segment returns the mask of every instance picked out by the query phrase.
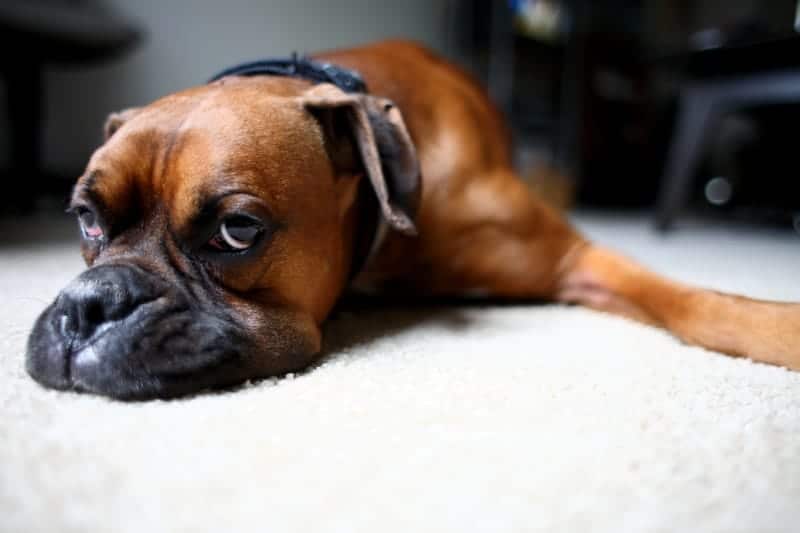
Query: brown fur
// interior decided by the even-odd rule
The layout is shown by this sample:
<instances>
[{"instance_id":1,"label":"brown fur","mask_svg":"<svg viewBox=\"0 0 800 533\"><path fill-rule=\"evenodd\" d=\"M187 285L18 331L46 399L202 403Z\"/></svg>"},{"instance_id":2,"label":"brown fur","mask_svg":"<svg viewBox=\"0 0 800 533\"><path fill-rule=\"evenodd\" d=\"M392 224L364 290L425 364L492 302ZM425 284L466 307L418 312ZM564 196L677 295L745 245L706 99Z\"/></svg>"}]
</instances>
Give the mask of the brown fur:
<instances>
[{"instance_id":1,"label":"brown fur","mask_svg":"<svg viewBox=\"0 0 800 533\"><path fill-rule=\"evenodd\" d=\"M416 44L392 41L355 49L321 54L317 57L361 72L373 94L392 99L399 107L417 150L423 183L421 202L416 219L417 237L393 232L355 285L374 288L402 287L429 294L459 294L476 291L499 297L543 299L578 303L666 328L685 341L719 351L800 370L800 306L756 301L683 286L654 275L624 258L591 243L578 234L562 216L534 196L512 171L510 137L501 117L480 88L468 76ZM78 198L89 185L115 220L138 219L139 234L119 237L100 259L87 255L87 262L112 261L130 254L150 225L167 226L174 246L191 233L190 223L203 199L226 190L243 189L260 199L259 208L281 222L282 228L258 260L216 270L228 303L250 319L254 335L263 335L263 311L280 305L319 347L319 327L347 285L356 229L357 176L346 176L332 165L323 127L303 108L309 83L286 78L227 79L165 98L111 125L112 138L95 155L75 192ZM184 261L176 251L174 261Z\"/></svg>"},{"instance_id":2,"label":"brown fur","mask_svg":"<svg viewBox=\"0 0 800 533\"><path fill-rule=\"evenodd\" d=\"M800 305L768 303L682 286L650 273L624 258L587 242L558 215L536 198L514 174L511 166L509 137L500 117L481 90L470 78L417 45L399 42L385 42L372 47L325 54L320 57L362 72L373 91L398 102L418 150L424 178L422 208L417 222L420 239L393 236L371 271L362 277L372 283L399 280L425 292L449 293L480 289L491 295L521 298L543 298L578 303L669 329L684 341L729 354L743 356L800 370Z\"/></svg>"}]
</instances>

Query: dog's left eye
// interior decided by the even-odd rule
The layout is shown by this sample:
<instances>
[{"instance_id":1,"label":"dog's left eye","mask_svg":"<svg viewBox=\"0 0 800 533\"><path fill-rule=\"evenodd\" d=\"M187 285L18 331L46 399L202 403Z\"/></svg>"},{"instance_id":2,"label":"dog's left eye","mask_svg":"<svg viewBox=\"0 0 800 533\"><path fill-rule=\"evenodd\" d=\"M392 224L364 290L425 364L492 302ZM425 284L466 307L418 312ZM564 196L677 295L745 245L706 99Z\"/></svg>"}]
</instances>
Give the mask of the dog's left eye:
<instances>
[{"instance_id":1,"label":"dog's left eye","mask_svg":"<svg viewBox=\"0 0 800 533\"><path fill-rule=\"evenodd\" d=\"M244 251L254 246L263 232L263 226L257 221L245 216L235 216L226 219L221 223L216 234L209 240L208 245L215 250L224 251Z\"/></svg>"},{"instance_id":2,"label":"dog's left eye","mask_svg":"<svg viewBox=\"0 0 800 533\"><path fill-rule=\"evenodd\" d=\"M85 207L79 207L75 209L77 216L81 231L85 239L94 240L101 239L104 235L103 230L99 223L97 215L90 209Z\"/></svg>"}]
</instances>

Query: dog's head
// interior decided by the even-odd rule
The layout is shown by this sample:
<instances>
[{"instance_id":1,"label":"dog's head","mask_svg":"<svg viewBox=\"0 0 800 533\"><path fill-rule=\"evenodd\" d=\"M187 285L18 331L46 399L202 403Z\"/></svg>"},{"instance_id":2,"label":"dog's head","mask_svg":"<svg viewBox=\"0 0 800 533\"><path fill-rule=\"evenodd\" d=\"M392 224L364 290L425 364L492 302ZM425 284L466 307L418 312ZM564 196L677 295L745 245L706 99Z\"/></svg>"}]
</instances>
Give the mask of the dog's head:
<instances>
[{"instance_id":1,"label":"dog's head","mask_svg":"<svg viewBox=\"0 0 800 533\"><path fill-rule=\"evenodd\" d=\"M71 208L80 222L82 254L89 268L67 286L37 320L28 342L27 368L32 377L48 387L88 391L119 398L167 397L293 371L309 364L321 348L320 326L348 281L359 223L358 206L361 177L368 179L384 219L397 230L411 233L419 189L418 167L412 143L397 109L389 102L372 96L347 94L328 84L313 86L293 78L227 78L210 85L169 96L146 107L112 115L106 125L106 142L96 151L74 189Z\"/></svg>"}]
</instances>

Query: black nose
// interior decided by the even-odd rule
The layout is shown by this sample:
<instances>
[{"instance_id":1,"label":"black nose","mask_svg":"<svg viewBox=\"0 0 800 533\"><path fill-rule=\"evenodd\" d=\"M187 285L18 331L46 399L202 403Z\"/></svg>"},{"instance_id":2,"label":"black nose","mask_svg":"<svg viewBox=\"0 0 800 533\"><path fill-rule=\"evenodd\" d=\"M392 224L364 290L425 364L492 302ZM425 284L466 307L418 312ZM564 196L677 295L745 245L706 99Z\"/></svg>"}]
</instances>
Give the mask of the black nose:
<instances>
[{"instance_id":1,"label":"black nose","mask_svg":"<svg viewBox=\"0 0 800 533\"><path fill-rule=\"evenodd\" d=\"M112 334L121 328L116 326L132 320L138 321L137 314L149 302L160 306L169 291L167 283L159 277L131 264L119 265L101 265L90 269L74 280L60 293L55 302L40 315L28 339L26 355L26 369L31 376L44 385L59 389L74 387L82 380L86 381L91 377L106 377L112 375L108 370L112 356L125 357L123 352L115 342ZM136 330L135 324L128 324L127 329Z\"/></svg>"},{"instance_id":2,"label":"black nose","mask_svg":"<svg viewBox=\"0 0 800 533\"><path fill-rule=\"evenodd\" d=\"M99 266L86 271L67 286L58 297L53 311L57 321L60 334L74 343L84 341L90 338L104 325L124 318L144 303L157 299L162 292L152 278L136 266Z\"/></svg>"}]
</instances>

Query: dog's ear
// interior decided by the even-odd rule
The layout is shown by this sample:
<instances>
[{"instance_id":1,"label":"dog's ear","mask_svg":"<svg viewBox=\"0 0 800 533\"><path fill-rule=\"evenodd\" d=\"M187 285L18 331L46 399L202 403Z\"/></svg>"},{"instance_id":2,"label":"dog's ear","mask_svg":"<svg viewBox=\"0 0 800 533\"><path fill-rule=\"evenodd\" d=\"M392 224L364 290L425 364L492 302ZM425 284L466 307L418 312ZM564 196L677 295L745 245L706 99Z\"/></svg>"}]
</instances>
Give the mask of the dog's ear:
<instances>
[{"instance_id":1,"label":"dog's ear","mask_svg":"<svg viewBox=\"0 0 800 533\"><path fill-rule=\"evenodd\" d=\"M138 113L140 108L130 108L117 112L111 113L106 119L103 130L104 136L104 141L106 141L126 122Z\"/></svg>"},{"instance_id":2,"label":"dog's ear","mask_svg":"<svg viewBox=\"0 0 800 533\"><path fill-rule=\"evenodd\" d=\"M384 219L394 229L407 234L417 234L414 223L421 192L420 171L415 149L399 109L389 100L368 95L347 93L330 84L319 84L305 92L302 97L303 105L321 119L327 135L342 136L342 123L348 131L344 132L353 140L364 169L377 197Z\"/></svg>"}]
</instances>

